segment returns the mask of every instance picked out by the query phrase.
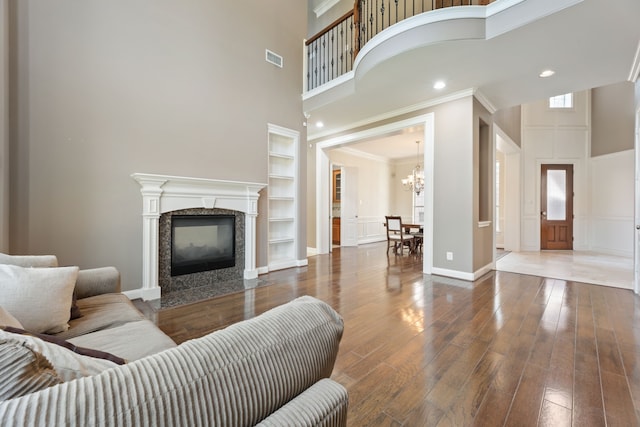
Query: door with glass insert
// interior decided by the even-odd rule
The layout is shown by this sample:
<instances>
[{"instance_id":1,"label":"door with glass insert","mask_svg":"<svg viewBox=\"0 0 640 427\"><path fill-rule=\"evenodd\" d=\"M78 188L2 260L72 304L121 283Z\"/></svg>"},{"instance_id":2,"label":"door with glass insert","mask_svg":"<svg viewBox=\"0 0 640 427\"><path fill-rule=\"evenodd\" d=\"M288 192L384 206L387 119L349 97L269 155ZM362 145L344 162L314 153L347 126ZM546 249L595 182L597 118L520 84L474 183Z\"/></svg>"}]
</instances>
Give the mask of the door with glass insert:
<instances>
[{"instance_id":1,"label":"door with glass insert","mask_svg":"<svg viewBox=\"0 0 640 427\"><path fill-rule=\"evenodd\" d=\"M573 249L573 165L551 164L541 165L541 249L550 249L569 250Z\"/></svg>"}]
</instances>

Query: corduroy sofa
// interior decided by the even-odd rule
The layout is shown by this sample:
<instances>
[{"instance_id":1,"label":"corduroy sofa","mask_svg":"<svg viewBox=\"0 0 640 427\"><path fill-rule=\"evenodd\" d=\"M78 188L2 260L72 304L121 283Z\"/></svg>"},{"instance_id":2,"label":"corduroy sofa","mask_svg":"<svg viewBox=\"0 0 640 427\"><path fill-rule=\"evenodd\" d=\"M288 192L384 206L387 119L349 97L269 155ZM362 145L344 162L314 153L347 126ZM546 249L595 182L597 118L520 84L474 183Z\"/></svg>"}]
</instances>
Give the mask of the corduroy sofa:
<instances>
[{"instance_id":1,"label":"corduroy sofa","mask_svg":"<svg viewBox=\"0 0 640 427\"><path fill-rule=\"evenodd\" d=\"M113 365L97 373L57 383L45 389L0 402L0 426L108 425L139 426L341 426L346 425L348 398L344 387L330 379L343 329L342 319L330 306L312 297L302 297L253 318L200 338L185 342L178 346L140 313L119 291L119 275L114 268L79 271L76 286L77 304L83 316L69 322L70 329L57 335L78 346L104 351L126 359L127 364Z\"/></svg>"}]
</instances>

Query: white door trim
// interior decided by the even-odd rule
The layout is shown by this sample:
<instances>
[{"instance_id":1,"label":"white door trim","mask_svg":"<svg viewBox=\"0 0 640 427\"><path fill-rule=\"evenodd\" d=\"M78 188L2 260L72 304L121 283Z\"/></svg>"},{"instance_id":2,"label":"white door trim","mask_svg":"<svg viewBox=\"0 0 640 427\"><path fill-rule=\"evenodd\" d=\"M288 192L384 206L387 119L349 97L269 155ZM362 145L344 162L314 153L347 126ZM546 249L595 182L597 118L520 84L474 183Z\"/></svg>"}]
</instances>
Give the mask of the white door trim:
<instances>
[{"instance_id":1,"label":"white door trim","mask_svg":"<svg viewBox=\"0 0 640 427\"><path fill-rule=\"evenodd\" d=\"M635 250L634 259L634 274L633 287L636 294L640 295L640 107L636 110L635 121L635 192L635 239L634 246Z\"/></svg>"}]
</instances>

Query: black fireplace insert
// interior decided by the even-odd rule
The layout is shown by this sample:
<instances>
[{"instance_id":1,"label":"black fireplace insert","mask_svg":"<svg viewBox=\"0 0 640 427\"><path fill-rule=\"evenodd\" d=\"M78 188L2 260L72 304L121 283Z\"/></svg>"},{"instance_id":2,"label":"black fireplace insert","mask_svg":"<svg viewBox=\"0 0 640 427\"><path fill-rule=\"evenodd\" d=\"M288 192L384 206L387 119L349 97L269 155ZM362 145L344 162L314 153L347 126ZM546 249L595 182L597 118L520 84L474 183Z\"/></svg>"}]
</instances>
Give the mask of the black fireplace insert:
<instances>
[{"instance_id":1,"label":"black fireplace insert","mask_svg":"<svg viewBox=\"0 0 640 427\"><path fill-rule=\"evenodd\" d=\"M173 215L171 221L171 276L175 276L225 268L235 267L235 215Z\"/></svg>"}]
</instances>

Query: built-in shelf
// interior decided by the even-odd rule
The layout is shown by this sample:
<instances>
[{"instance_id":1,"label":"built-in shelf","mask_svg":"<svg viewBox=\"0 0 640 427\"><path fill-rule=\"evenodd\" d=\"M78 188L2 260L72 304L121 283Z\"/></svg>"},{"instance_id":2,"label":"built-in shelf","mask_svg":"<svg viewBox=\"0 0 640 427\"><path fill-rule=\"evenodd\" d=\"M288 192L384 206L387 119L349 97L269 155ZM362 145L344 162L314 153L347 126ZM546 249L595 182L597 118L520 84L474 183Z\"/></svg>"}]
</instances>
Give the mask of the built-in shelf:
<instances>
[{"instance_id":1,"label":"built-in shelf","mask_svg":"<svg viewBox=\"0 0 640 427\"><path fill-rule=\"evenodd\" d=\"M269 240L269 244L272 245L276 244L285 243L294 242L295 239L292 237L288 237L290 238L272 238Z\"/></svg>"},{"instance_id":2,"label":"built-in shelf","mask_svg":"<svg viewBox=\"0 0 640 427\"><path fill-rule=\"evenodd\" d=\"M292 267L297 265L296 255L297 241L297 205L296 201L297 165L297 156L299 140L299 132L269 124L269 182L268 195L269 231L268 236L269 270L274 270Z\"/></svg>"},{"instance_id":3,"label":"built-in shelf","mask_svg":"<svg viewBox=\"0 0 640 427\"><path fill-rule=\"evenodd\" d=\"M279 158L284 159L291 160L295 160L295 158L293 155L285 154L280 153L271 151L269 154L273 159Z\"/></svg>"}]
</instances>

